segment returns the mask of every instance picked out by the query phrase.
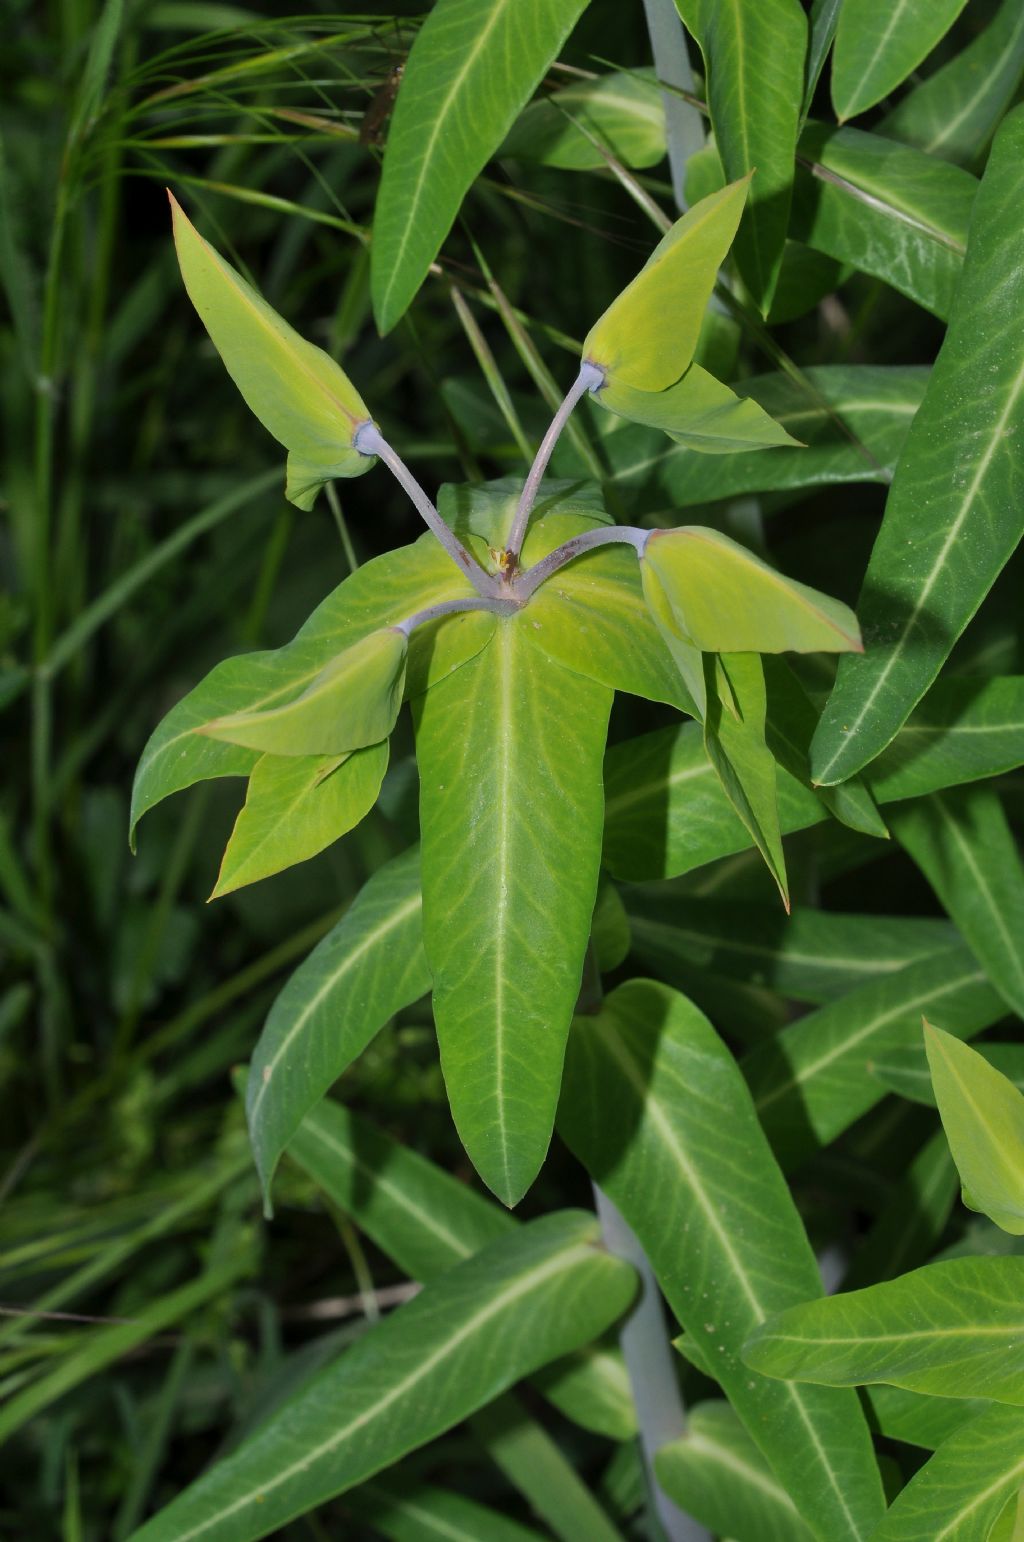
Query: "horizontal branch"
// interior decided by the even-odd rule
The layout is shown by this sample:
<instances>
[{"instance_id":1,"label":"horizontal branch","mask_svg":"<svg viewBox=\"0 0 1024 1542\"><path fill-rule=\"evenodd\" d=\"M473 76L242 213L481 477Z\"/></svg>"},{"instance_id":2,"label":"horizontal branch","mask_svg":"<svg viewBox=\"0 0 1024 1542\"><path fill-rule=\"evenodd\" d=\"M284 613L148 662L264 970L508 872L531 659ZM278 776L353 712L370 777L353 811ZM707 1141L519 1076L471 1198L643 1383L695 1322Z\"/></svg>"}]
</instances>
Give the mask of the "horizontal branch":
<instances>
[{"instance_id":1,"label":"horizontal branch","mask_svg":"<svg viewBox=\"0 0 1024 1542\"><path fill-rule=\"evenodd\" d=\"M511 593L520 604L525 603L538 587L565 565L586 552L607 544L627 544L633 546L640 558L652 531L637 527L621 526L602 526L572 537L516 579L511 586Z\"/></svg>"}]
</instances>

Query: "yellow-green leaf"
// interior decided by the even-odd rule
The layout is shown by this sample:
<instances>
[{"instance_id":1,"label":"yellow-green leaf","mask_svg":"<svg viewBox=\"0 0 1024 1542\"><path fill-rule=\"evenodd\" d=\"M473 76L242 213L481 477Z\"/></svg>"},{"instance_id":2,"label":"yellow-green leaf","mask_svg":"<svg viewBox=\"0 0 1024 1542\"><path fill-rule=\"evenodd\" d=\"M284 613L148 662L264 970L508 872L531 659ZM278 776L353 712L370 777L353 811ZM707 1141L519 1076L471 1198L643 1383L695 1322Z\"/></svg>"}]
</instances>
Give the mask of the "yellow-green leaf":
<instances>
[{"instance_id":1,"label":"yellow-green leaf","mask_svg":"<svg viewBox=\"0 0 1024 1542\"><path fill-rule=\"evenodd\" d=\"M795 439L752 398L742 398L698 364L693 362L679 381L662 391L640 390L613 376L594 395L595 401L620 416L645 425L662 429L675 441L691 449L705 453L720 454L783 446L799 446L800 441Z\"/></svg>"},{"instance_id":2,"label":"yellow-green leaf","mask_svg":"<svg viewBox=\"0 0 1024 1542\"><path fill-rule=\"evenodd\" d=\"M964 1204L986 1214L1005 1231L1015 1235L1024 1235L1024 1097L1011 1081L969 1046L925 1022L925 1046L940 1115L962 1183Z\"/></svg>"},{"instance_id":3,"label":"yellow-green leaf","mask_svg":"<svg viewBox=\"0 0 1024 1542\"><path fill-rule=\"evenodd\" d=\"M199 731L213 738L278 756L331 756L380 742L391 734L402 700L407 650L406 635L391 626L369 634L333 659L298 698L268 711L234 713L205 723Z\"/></svg>"},{"instance_id":4,"label":"yellow-green leaf","mask_svg":"<svg viewBox=\"0 0 1024 1542\"><path fill-rule=\"evenodd\" d=\"M252 411L273 436L289 450L287 496L302 509L310 507L319 489L328 479L361 475L374 461L353 448L354 433L371 416L358 393L334 359L294 331L196 230L170 194L177 254L186 289L228 371Z\"/></svg>"},{"instance_id":5,"label":"yellow-green leaf","mask_svg":"<svg viewBox=\"0 0 1024 1542\"><path fill-rule=\"evenodd\" d=\"M584 358L602 369L610 380L647 391L659 391L676 382L691 363L704 314L719 269L734 238L750 183L749 175L696 204L671 227L636 278L616 298L591 329L584 342Z\"/></svg>"},{"instance_id":6,"label":"yellow-green leaf","mask_svg":"<svg viewBox=\"0 0 1024 1542\"><path fill-rule=\"evenodd\" d=\"M783 577L739 544L712 528L692 526L654 532L646 544L641 565L656 576L667 599L678 634L702 650L717 652L837 652L862 651L857 619L847 606L804 585Z\"/></svg>"},{"instance_id":7,"label":"yellow-green leaf","mask_svg":"<svg viewBox=\"0 0 1024 1542\"><path fill-rule=\"evenodd\" d=\"M766 693L762 663L758 655L737 653L705 662L707 669L707 709L704 727L704 748L727 797L753 838L777 884L785 906L789 910L788 888L778 806L775 758L766 742Z\"/></svg>"}]
</instances>

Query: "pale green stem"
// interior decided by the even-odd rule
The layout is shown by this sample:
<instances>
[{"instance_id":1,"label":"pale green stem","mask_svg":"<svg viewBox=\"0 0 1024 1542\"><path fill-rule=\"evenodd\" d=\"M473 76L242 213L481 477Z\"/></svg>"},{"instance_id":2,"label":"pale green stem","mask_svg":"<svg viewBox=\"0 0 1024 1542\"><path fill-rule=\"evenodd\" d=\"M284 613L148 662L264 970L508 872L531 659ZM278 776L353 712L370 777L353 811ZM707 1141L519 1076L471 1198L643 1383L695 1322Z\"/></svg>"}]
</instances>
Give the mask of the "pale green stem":
<instances>
[{"instance_id":1,"label":"pale green stem","mask_svg":"<svg viewBox=\"0 0 1024 1542\"><path fill-rule=\"evenodd\" d=\"M576 404L588 390L596 390L604 381L604 372L598 367L584 360L576 380L558 408L540 445L523 488L507 541L507 551L512 559L518 559L532 510L544 475L556 444Z\"/></svg>"},{"instance_id":2,"label":"pale green stem","mask_svg":"<svg viewBox=\"0 0 1024 1542\"><path fill-rule=\"evenodd\" d=\"M667 146L674 200L681 213L687 208L684 189L686 165L692 155L704 145L704 130L701 114L681 93L694 93L695 85L682 24L672 0L643 0L656 75L663 88L662 99L665 111Z\"/></svg>"}]
</instances>

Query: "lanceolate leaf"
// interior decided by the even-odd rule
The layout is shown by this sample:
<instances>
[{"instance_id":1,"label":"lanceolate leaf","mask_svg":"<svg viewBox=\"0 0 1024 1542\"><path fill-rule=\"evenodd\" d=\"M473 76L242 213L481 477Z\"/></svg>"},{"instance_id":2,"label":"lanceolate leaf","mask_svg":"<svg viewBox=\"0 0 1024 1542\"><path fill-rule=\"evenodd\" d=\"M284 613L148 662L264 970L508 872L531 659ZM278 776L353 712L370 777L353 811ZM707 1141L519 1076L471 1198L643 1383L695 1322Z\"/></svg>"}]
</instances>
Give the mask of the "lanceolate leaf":
<instances>
[{"instance_id":1,"label":"lanceolate leaf","mask_svg":"<svg viewBox=\"0 0 1024 1542\"><path fill-rule=\"evenodd\" d=\"M279 1157L304 1117L392 1015L430 990L430 977L421 943L421 904L418 849L413 849L381 868L365 886L350 909L290 979L272 1007L252 1059L246 1098L250 1137L267 1204L271 1180Z\"/></svg>"},{"instance_id":2,"label":"lanceolate leaf","mask_svg":"<svg viewBox=\"0 0 1024 1542\"><path fill-rule=\"evenodd\" d=\"M888 747L871 766L869 776L876 795L886 801L918 797L925 793L994 776L1024 765L1024 675L938 680Z\"/></svg>"},{"instance_id":3,"label":"lanceolate leaf","mask_svg":"<svg viewBox=\"0 0 1024 1542\"><path fill-rule=\"evenodd\" d=\"M490 1242L515 1230L516 1219L467 1185L336 1102L325 1098L309 1110L288 1146L288 1153L341 1209L411 1278L424 1283L467 1259ZM549 1401L577 1423L615 1440L627 1440L636 1433L636 1416L625 1367L617 1352L593 1345L534 1374L534 1383Z\"/></svg>"},{"instance_id":4,"label":"lanceolate leaf","mask_svg":"<svg viewBox=\"0 0 1024 1542\"><path fill-rule=\"evenodd\" d=\"M477 1542L485 1536L489 1542L543 1542L541 1534L489 1506L485 1506L453 1490L411 1481L411 1475L400 1470L389 1478L362 1485L346 1497L345 1510L363 1521L374 1536L381 1536L393 1542Z\"/></svg>"},{"instance_id":5,"label":"lanceolate leaf","mask_svg":"<svg viewBox=\"0 0 1024 1542\"><path fill-rule=\"evenodd\" d=\"M962 1180L964 1203L986 1214L1004 1230L1014 1235L1024 1235L1024 1096L1012 1083L973 1049L925 1023L925 1040L936 1100L953 1157Z\"/></svg>"},{"instance_id":6,"label":"lanceolate leaf","mask_svg":"<svg viewBox=\"0 0 1024 1542\"><path fill-rule=\"evenodd\" d=\"M939 1128L918 1152L908 1167L895 1178L889 1196L866 1235L860 1239L850 1268L843 1278L843 1290L850 1290L891 1278L927 1260L940 1240L958 1196L959 1188L956 1171L944 1133Z\"/></svg>"},{"instance_id":7,"label":"lanceolate leaf","mask_svg":"<svg viewBox=\"0 0 1024 1542\"><path fill-rule=\"evenodd\" d=\"M990 1536L989 1527L1024 1480L1024 1411L996 1404L956 1430L898 1495L871 1542L973 1542Z\"/></svg>"},{"instance_id":8,"label":"lanceolate leaf","mask_svg":"<svg viewBox=\"0 0 1024 1542\"><path fill-rule=\"evenodd\" d=\"M935 1108L935 1095L924 1045L922 1041L888 1053L873 1061L871 1067L872 1074L898 1096ZM1024 1044L1005 1043L987 1040L976 1050L989 1065L994 1067L1018 1089L1024 1093Z\"/></svg>"},{"instance_id":9,"label":"lanceolate leaf","mask_svg":"<svg viewBox=\"0 0 1024 1542\"><path fill-rule=\"evenodd\" d=\"M375 316L381 332L388 332L406 311L451 227L467 189L501 142L548 68L584 7L587 0L441 0L431 8L410 52L392 117L376 208L371 249L371 286Z\"/></svg>"},{"instance_id":10,"label":"lanceolate leaf","mask_svg":"<svg viewBox=\"0 0 1024 1542\"><path fill-rule=\"evenodd\" d=\"M704 730L704 747L729 801L752 836L778 886L785 908L789 910L789 897L778 810L775 758L765 740L766 696L761 658L756 653L720 655L715 664L725 675L732 702L725 702L709 684Z\"/></svg>"},{"instance_id":11,"label":"lanceolate leaf","mask_svg":"<svg viewBox=\"0 0 1024 1542\"><path fill-rule=\"evenodd\" d=\"M198 233L171 196L175 241L185 286L224 363L250 408L273 436L289 450L289 497L302 508L310 508L320 486L332 478L358 475L370 468L374 458L360 454L353 446L356 430L371 417L364 403L338 365L325 352L302 339Z\"/></svg>"},{"instance_id":12,"label":"lanceolate leaf","mask_svg":"<svg viewBox=\"0 0 1024 1542\"><path fill-rule=\"evenodd\" d=\"M987 142L1014 93L1024 71L1024 11L1016 0L1003 0L986 30L925 80L915 86L881 122L879 131L930 154L968 166Z\"/></svg>"},{"instance_id":13,"label":"lanceolate leaf","mask_svg":"<svg viewBox=\"0 0 1024 1542\"><path fill-rule=\"evenodd\" d=\"M139 1530L136 1542L253 1542L358 1483L459 1422L530 1371L596 1336L628 1306L635 1284L631 1268L598 1248L598 1225L592 1216L566 1212L547 1216L498 1241L423 1290L318 1374L259 1430Z\"/></svg>"},{"instance_id":14,"label":"lanceolate leaf","mask_svg":"<svg viewBox=\"0 0 1024 1542\"><path fill-rule=\"evenodd\" d=\"M994 986L1018 1015L1024 1014L1024 870L1011 829L997 793L986 785L939 793L893 810L893 831L927 877L948 914L953 919Z\"/></svg>"},{"instance_id":15,"label":"lanceolate leaf","mask_svg":"<svg viewBox=\"0 0 1024 1542\"><path fill-rule=\"evenodd\" d=\"M655 165L666 153L665 111L654 70L610 73L591 79L578 79L525 108L498 153L562 168L604 170L608 163L602 149L609 151L625 166L640 168Z\"/></svg>"},{"instance_id":16,"label":"lanceolate leaf","mask_svg":"<svg viewBox=\"0 0 1024 1542\"><path fill-rule=\"evenodd\" d=\"M751 398L741 397L694 362L678 382L661 391L640 390L612 379L593 395L598 404L629 420L663 430L676 442L701 453L722 454L793 445L797 442Z\"/></svg>"},{"instance_id":17,"label":"lanceolate leaf","mask_svg":"<svg viewBox=\"0 0 1024 1542\"><path fill-rule=\"evenodd\" d=\"M945 1260L870 1288L796 1306L771 1318L753 1335L744 1352L746 1363L763 1374L834 1386L882 1382L925 1393L959 1398L988 1397L1007 1404L1024 1405L1024 1307L1024 1257L986 1257Z\"/></svg>"},{"instance_id":18,"label":"lanceolate leaf","mask_svg":"<svg viewBox=\"0 0 1024 1542\"><path fill-rule=\"evenodd\" d=\"M862 1416L852 1397L842 1400L751 1376L739 1359L740 1346L754 1326L779 1303L818 1295L821 1281L792 1199L768 1151L749 1098L732 1058L705 1019L685 998L652 982L632 980L608 997L599 1016L576 1019L567 1056L566 1089L559 1115L559 1131L628 1220L646 1251L667 1299L813 1532L824 1541L868 1537L883 1511L881 1487ZM745 1175L742 1194L736 1189L736 1171Z\"/></svg>"},{"instance_id":19,"label":"lanceolate leaf","mask_svg":"<svg viewBox=\"0 0 1024 1542\"><path fill-rule=\"evenodd\" d=\"M835 690L821 721L811 758L816 779L830 784L844 779L872 760L889 743L933 678L1024 532L1024 512L1019 471L1019 441L1024 428L1024 336L1005 321L1024 297L1024 266L1019 228L1010 213L1024 195L1024 113L1019 109L1007 118L996 140L973 213L968 254L950 328L900 462L866 576L860 611L868 652L863 659L842 661Z\"/></svg>"},{"instance_id":20,"label":"lanceolate leaf","mask_svg":"<svg viewBox=\"0 0 1024 1542\"><path fill-rule=\"evenodd\" d=\"M754 6L735 0L706 5L697 0L677 0L677 7L699 43L705 61L712 126L727 176L733 179L755 170L748 211L740 228L736 251L741 273L756 305L767 315L779 270L787 227L793 176L793 163L803 91L807 37L807 20L797 0L761 0Z\"/></svg>"},{"instance_id":21,"label":"lanceolate leaf","mask_svg":"<svg viewBox=\"0 0 1024 1542\"><path fill-rule=\"evenodd\" d=\"M991 1406L987 1399L973 1400L931 1396L881 1384L864 1389L863 1397L872 1427L887 1437L933 1451L949 1439L952 1434Z\"/></svg>"},{"instance_id":22,"label":"lanceolate leaf","mask_svg":"<svg viewBox=\"0 0 1024 1542\"><path fill-rule=\"evenodd\" d=\"M963 264L969 219L978 184L967 172L897 142L854 129L810 123L801 136L797 158L798 172L794 192L792 235L810 247L875 276L942 318L948 317Z\"/></svg>"},{"instance_id":23,"label":"lanceolate leaf","mask_svg":"<svg viewBox=\"0 0 1024 1542\"><path fill-rule=\"evenodd\" d=\"M246 802L236 821L224 855L212 899L315 856L361 821L376 801L388 762L388 744L383 742L340 757L295 757L261 756L250 778Z\"/></svg>"},{"instance_id":24,"label":"lanceolate leaf","mask_svg":"<svg viewBox=\"0 0 1024 1542\"><path fill-rule=\"evenodd\" d=\"M518 616L500 622L485 656L427 693L417 704L416 735L421 784L425 943L434 978L434 1007L442 1065L457 1129L480 1175L507 1205L516 1203L535 1177L547 1150L557 1101L564 1045L577 995L597 887L603 807L601 769L611 691L548 661L526 638L530 607Z\"/></svg>"},{"instance_id":25,"label":"lanceolate leaf","mask_svg":"<svg viewBox=\"0 0 1024 1542\"><path fill-rule=\"evenodd\" d=\"M875 105L906 79L952 26L967 0L843 0L835 41L832 75L832 100L839 121L858 115Z\"/></svg>"},{"instance_id":26,"label":"lanceolate leaf","mask_svg":"<svg viewBox=\"0 0 1024 1542\"><path fill-rule=\"evenodd\" d=\"M691 363L716 276L732 242L749 187L745 177L702 200L677 220L655 249L642 270L593 325L583 344L583 357L604 371L610 383L657 393L676 382ZM665 315L672 315L672 327L666 328Z\"/></svg>"}]
</instances>

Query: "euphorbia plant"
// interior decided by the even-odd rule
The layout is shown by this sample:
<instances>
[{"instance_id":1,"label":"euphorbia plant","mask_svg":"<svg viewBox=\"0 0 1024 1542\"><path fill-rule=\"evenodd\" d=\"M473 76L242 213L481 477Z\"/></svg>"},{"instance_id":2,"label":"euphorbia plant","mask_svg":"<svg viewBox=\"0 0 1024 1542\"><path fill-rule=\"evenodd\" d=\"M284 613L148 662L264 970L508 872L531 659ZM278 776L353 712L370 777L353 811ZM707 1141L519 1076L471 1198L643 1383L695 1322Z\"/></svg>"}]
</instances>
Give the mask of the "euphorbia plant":
<instances>
[{"instance_id":1,"label":"euphorbia plant","mask_svg":"<svg viewBox=\"0 0 1024 1542\"><path fill-rule=\"evenodd\" d=\"M519 1202L545 1159L558 1101L566 1039L579 991L598 887L603 827L602 763L614 690L672 704L703 724L704 747L726 793L788 901L762 654L858 651L857 620L846 606L781 575L719 530L695 526L653 530L614 524L592 485L542 484L550 455L575 403L588 393L597 404L711 454L794 443L760 406L716 380L695 360L705 308L739 223L750 176L704 198L673 225L639 273L590 329L576 379L546 433L524 485L443 489L438 509L384 438L355 388L332 358L297 335L201 237L172 198L175 239L185 284L229 372L258 418L288 450L287 497L305 509L332 478L361 475L379 458L398 477L430 533L358 570L327 598L288 647L221 664L168 715L144 751L136 783L132 823L168 793L213 776L248 775L247 798L224 855L216 895L311 857L362 819L376 799L388 762L388 739L404 699L412 705L420 783L422 919L441 1062L455 1124L477 1172L507 1206ZM295 1027L258 1047L248 1093L250 1129L266 1196L284 1144L362 1044L326 1036L311 1065L308 1040ZM774 735L786 764L809 782L800 736L779 728ZM871 828L871 799L853 788L843 817ZM783 674L783 700L800 716L801 686Z\"/></svg>"}]
</instances>

